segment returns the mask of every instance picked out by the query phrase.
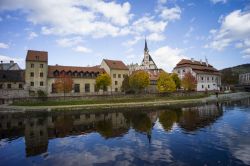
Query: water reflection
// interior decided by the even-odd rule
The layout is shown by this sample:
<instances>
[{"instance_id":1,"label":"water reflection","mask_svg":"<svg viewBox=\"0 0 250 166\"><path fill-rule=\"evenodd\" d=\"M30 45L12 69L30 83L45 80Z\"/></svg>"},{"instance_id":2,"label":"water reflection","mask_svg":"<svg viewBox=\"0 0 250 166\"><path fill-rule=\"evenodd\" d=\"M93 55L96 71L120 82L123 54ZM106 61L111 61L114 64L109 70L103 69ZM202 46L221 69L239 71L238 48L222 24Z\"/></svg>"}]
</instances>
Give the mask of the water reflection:
<instances>
[{"instance_id":1,"label":"water reflection","mask_svg":"<svg viewBox=\"0 0 250 166\"><path fill-rule=\"evenodd\" d=\"M183 129L187 131L193 131L199 128L202 128L214 122L218 117L222 116L222 109L217 105L207 105L198 107L184 108L150 111L145 112L141 111L116 112L110 113L88 113L88 114L81 112L53 113L1 113L0 115L1 119L0 126L1 139L7 138L9 139L24 136L25 140L26 156L38 155L47 151L49 142L48 140L53 138L64 137L71 135L80 135L97 132L106 139L116 137L120 137L127 133L130 128L132 128L136 131L145 135L150 143L151 141L151 137L152 129L158 118L160 123L166 131L170 131L172 128L174 123L176 123Z\"/></svg>"},{"instance_id":2,"label":"water reflection","mask_svg":"<svg viewBox=\"0 0 250 166\"><path fill-rule=\"evenodd\" d=\"M87 113L82 111L66 111L17 113L0 113L0 156L1 160L4 165L15 165L21 162L24 165L30 165L30 159L38 165L81 165L83 162L86 165L98 164L115 165L164 165L168 164L181 165L214 165L219 163L223 165L232 165L250 164L249 142L250 132L250 115L249 111L250 99L234 102L236 103L212 104L208 104L181 108L177 107L140 110L105 112Z\"/></svg>"}]
</instances>

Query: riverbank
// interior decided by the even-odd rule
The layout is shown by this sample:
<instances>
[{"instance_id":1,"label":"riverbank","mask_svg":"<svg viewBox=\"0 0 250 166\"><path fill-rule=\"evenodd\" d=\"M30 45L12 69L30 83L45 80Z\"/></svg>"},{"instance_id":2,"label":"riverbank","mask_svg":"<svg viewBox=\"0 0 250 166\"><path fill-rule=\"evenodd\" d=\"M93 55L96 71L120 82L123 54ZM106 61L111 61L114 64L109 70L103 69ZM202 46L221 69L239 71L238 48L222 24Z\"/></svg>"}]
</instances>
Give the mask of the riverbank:
<instances>
[{"instance_id":1,"label":"riverbank","mask_svg":"<svg viewBox=\"0 0 250 166\"><path fill-rule=\"evenodd\" d=\"M60 110L65 109L63 110L85 109L87 110L92 109L104 109L111 108L109 109L121 108L152 107L159 106L178 105L191 104L206 103L220 101L218 102L233 100L239 100L245 98L250 97L250 93L248 92L236 92L238 93L220 94L218 98L214 95L208 96L209 97L200 96L192 98L179 98L181 97L174 99L173 97L172 99L168 98L160 97L152 99L146 99L148 100L143 99L145 101L140 101L141 99L136 99L123 101L117 100L114 102L110 101L105 103L105 100L99 103L94 103L94 101L91 101L92 103L87 102L79 104L77 104L81 101L75 101L65 102L64 104L56 103L56 105L49 105L49 103L44 102L43 106L42 103L26 105L6 105L0 106L0 111L43 111Z\"/></svg>"}]
</instances>

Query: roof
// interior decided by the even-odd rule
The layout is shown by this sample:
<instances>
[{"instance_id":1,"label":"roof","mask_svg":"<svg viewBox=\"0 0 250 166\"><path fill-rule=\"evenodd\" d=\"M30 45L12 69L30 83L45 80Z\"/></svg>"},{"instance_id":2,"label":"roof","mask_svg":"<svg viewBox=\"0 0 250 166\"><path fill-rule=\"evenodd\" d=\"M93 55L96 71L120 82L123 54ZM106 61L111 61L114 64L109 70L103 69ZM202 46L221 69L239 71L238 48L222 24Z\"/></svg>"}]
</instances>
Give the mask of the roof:
<instances>
[{"instance_id":1,"label":"roof","mask_svg":"<svg viewBox=\"0 0 250 166\"><path fill-rule=\"evenodd\" d=\"M26 58L26 61L34 61L47 62L48 60L48 52L44 51L28 50Z\"/></svg>"},{"instance_id":2,"label":"roof","mask_svg":"<svg viewBox=\"0 0 250 166\"><path fill-rule=\"evenodd\" d=\"M0 70L0 82L25 82L25 77L24 73L25 74L24 70Z\"/></svg>"},{"instance_id":3,"label":"roof","mask_svg":"<svg viewBox=\"0 0 250 166\"><path fill-rule=\"evenodd\" d=\"M0 70L21 70L21 69L17 63L14 63L13 61L9 63L0 63Z\"/></svg>"},{"instance_id":4,"label":"roof","mask_svg":"<svg viewBox=\"0 0 250 166\"><path fill-rule=\"evenodd\" d=\"M105 63L109 66L109 68L113 69L124 70L128 70L128 68L122 61L116 60L110 60L104 59Z\"/></svg>"},{"instance_id":5,"label":"roof","mask_svg":"<svg viewBox=\"0 0 250 166\"><path fill-rule=\"evenodd\" d=\"M220 74L220 72L211 65L210 64L206 64L206 62L196 61L192 60L182 59L176 66L174 69L185 67L189 67L192 68L193 71L200 74Z\"/></svg>"},{"instance_id":6,"label":"roof","mask_svg":"<svg viewBox=\"0 0 250 166\"><path fill-rule=\"evenodd\" d=\"M68 71L75 72L81 72L96 73L105 73L104 69L97 67L84 67L68 66L55 65L53 66L49 65L48 68L48 77L50 77L50 78L54 77L54 72L57 71L62 72L60 71L70 72Z\"/></svg>"}]
</instances>

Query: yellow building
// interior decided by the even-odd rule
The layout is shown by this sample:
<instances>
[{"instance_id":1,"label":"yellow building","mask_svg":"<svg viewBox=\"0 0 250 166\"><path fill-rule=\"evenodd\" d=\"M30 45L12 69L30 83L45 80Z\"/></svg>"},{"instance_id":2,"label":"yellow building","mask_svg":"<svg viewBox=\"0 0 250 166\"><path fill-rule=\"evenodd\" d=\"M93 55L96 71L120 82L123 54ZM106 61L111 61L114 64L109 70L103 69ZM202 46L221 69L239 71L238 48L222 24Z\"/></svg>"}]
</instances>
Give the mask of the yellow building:
<instances>
[{"instance_id":1,"label":"yellow building","mask_svg":"<svg viewBox=\"0 0 250 166\"><path fill-rule=\"evenodd\" d=\"M104 73L108 73L112 79L112 86L108 87L108 91L121 92L122 82L125 76L129 74L129 71L127 67L122 61L110 60L104 59L100 66L88 67L65 66L57 65L48 65L48 52L40 51L28 50L26 58L25 83L31 95L36 95L37 91L41 90L45 92L50 96L56 96L65 95L65 92L62 93L64 94L56 93L55 82L58 79L66 80L64 79L69 77L73 82L73 87L71 91L69 91L67 95L77 95L92 94L96 93L95 83L97 75Z\"/></svg>"},{"instance_id":2,"label":"yellow building","mask_svg":"<svg viewBox=\"0 0 250 166\"><path fill-rule=\"evenodd\" d=\"M112 92L119 92L123 91L121 89L122 83L126 75L129 75L129 70L127 66L121 61L115 60L110 60L104 59L102 62L100 67L104 69L110 76L112 80L112 83L108 90Z\"/></svg>"}]
</instances>

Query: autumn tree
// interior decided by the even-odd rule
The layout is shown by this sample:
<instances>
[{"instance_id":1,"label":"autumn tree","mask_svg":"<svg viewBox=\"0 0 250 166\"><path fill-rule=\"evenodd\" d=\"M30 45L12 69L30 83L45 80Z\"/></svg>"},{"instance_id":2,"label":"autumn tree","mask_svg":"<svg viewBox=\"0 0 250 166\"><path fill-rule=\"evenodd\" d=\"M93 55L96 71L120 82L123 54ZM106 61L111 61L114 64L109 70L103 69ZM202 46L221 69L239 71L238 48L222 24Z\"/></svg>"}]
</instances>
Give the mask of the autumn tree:
<instances>
[{"instance_id":1,"label":"autumn tree","mask_svg":"<svg viewBox=\"0 0 250 166\"><path fill-rule=\"evenodd\" d=\"M170 75L171 74L169 74L165 72L161 72L157 81L157 88L159 92L172 92L176 90L176 86L175 83Z\"/></svg>"},{"instance_id":2,"label":"autumn tree","mask_svg":"<svg viewBox=\"0 0 250 166\"><path fill-rule=\"evenodd\" d=\"M190 73L192 72L187 72L184 76L184 78L182 80L182 86L184 89L189 91L197 89L196 88L197 82L195 77Z\"/></svg>"},{"instance_id":3,"label":"autumn tree","mask_svg":"<svg viewBox=\"0 0 250 166\"><path fill-rule=\"evenodd\" d=\"M122 83L121 89L123 90L121 91L128 92L130 89L129 81L129 77L130 76L126 75Z\"/></svg>"},{"instance_id":4,"label":"autumn tree","mask_svg":"<svg viewBox=\"0 0 250 166\"><path fill-rule=\"evenodd\" d=\"M129 81L129 86L130 86L132 90L139 92L147 87L148 87L148 86L150 83L149 74L147 72L143 71L138 71L134 72L131 76L130 74Z\"/></svg>"},{"instance_id":5,"label":"autumn tree","mask_svg":"<svg viewBox=\"0 0 250 166\"><path fill-rule=\"evenodd\" d=\"M171 76L172 80L175 82L176 88L176 89L180 89L181 87L181 81L179 77L178 78L178 74L174 73L172 73Z\"/></svg>"},{"instance_id":6,"label":"autumn tree","mask_svg":"<svg viewBox=\"0 0 250 166\"><path fill-rule=\"evenodd\" d=\"M111 77L106 73L99 75L96 79L96 87L98 90L101 89L105 91L106 89L107 91L107 87L111 85Z\"/></svg>"},{"instance_id":7,"label":"autumn tree","mask_svg":"<svg viewBox=\"0 0 250 166\"><path fill-rule=\"evenodd\" d=\"M71 77L66 75L60 75L59 77L55 79L54 86L56 94L57 93L68 93L72 91L73 83L73 81Z\"/></svg>"}]
</instances>

